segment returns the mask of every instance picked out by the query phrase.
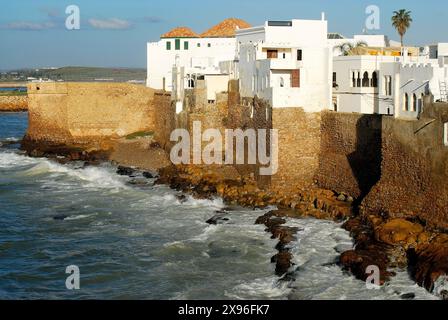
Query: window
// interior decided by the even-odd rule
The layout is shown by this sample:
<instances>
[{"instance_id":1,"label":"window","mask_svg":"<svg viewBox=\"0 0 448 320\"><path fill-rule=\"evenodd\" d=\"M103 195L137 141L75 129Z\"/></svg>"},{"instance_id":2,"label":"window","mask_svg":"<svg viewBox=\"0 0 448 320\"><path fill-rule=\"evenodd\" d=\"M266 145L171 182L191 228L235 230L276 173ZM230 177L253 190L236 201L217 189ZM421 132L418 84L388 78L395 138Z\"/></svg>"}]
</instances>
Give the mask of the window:
<instances>
[{"instance_id":1,"label":"window","mask_svg":"<svg viewBox=\"0 0 448 320\"><path fill-rule=\"evenodd\" d=\"M417 111L417 97L415 93L413 94L412 105L412 111L415 112Z\"/></svg>"},{"instance_id":2,"label":"window","mask_svg":"<svg viewBox=\"0 0 448 320\"><path fill-rule=\"evenodd\" d=\"M332 83L333 81L333 87L334 89L337 85L337 73L335 72L333 72Z\"/></svg>"},{"instance_id":3,"label":"window","mask_svg":"<svg viewBox=\"0 0 448 320\"><path fill-rule=\"evenodd\" d=\"M373 88L377 88L378 86L378 81L377 72L373 72L372 74L371 85Z\"/></svg>"},{"instance_id":4,"label":"window","mask_svg":"<svg viewBox=\"0 0 448 320\"><path fill-rule=\"evenodd\" d=\"M201 47L201 44L199 43L197 43L197 47Z\"/></svg>"},{"instance_id":5,"label":"window","mask_svg":"<svg viewBox=\"0 0 448 320\"><path fill-rule=\"evenodd\" d=\"M282 55L283 59L286 59L286 53L283 53Z\"/></svg>"},{"instance_id":6,"label":"window","mask_svg":"<svg viewBox=\"0 0 448 320\"><path fill-rule=\"evenodd\" d=\"M356 87L356 73L354 72L352 72L352 87Z\"/></svg>"},{"instance_id":7,"label":"window","mask_svg":"<svg viewBox=\"0 0 448 320\"><path fill-rule=\"evenodd\" d=\"M282 77L280 77L279 82L280 87L284 87L285 85L284 78Z\"/></svg>"},{"instance_id":8,"label":"window","mask_svg":"<svg viewBox=\"0 0 448 320\"><path fill-rule=\"evenodd\" d=\"M392 94L392 77L390 76L384 76L384 94L387 96L391 96Z\"/></svg>"},{"instance_id":9,"label":"window","mask_svg":"<svg viewBox=\"0 0 448 320\"><path fill-rule=\"evenodd\" d=\"M356 86L359 87L361 87L361 75L359 71L358 70L357 75Z\"/></svg>"},{"instance_id":10,"label":"window","mask_svg":"<svg viewBox=\"0 0 448 320\"><path fill-rule=\"evenodd\" d=\"M444 133L443 137L444 135L443 141L444 139L444 145L447 146L448 146L448 122L447 122L445 123L444 124Z\"/></svg>"},{"instance_id":11,"label":"window","mask_svg":"<svg viewBox=\"0 0 448 320\"><path fill-rule=\"evenodd\" d=\"M369 81L370 83L370 81L368 72L364 72L362 82L362 87L369 87L370 85Z\"/></svg>"},{"instance_id":12,"label":"window","mask_svg":"<svg viewBox=\"0 0 448 320\"><path fill-rule=\"evenodd\" d=\"M299 88L300 86L300 69L296 69L291 71L291 87L295 88Z\"/></svg>"},{"instance_id":13,"label":"window","mask_svg":"<svg viewBox=\"0 0 448 320\"><path fill-rule=\"evenodd\" d=\"M267 50L267 58L269 59L273 59L278 58L278 51L276 50Z\"/></svg>"},{"instance_id":14,"label":"window","mask_svg":"<svg viewBox=\"0 0 448 320\"><path fill-rule=\"evenodd\" d=\"M166 44L166 50L171 50L171 41L167 41Z\"/></svg>"},{"instance_id":15,"label":"window","mask_svg":"<svg viewBox=\"0 0 448 320\"><path fill-rule=\"evenodd\" d=\"M297 51L297 61L302 61L302 51L303 50L299 49Z\"/></svg>"},{"instance_id":16,"label":"window","mask_svg":"<svg viewBox=\"0 0 448 320\"><path fill-rule=\"evenodd\" d=\"M393 77L389 76L388 87L389 96L393 95L392 94L392 78Z\"/></svg>"},{"instance_id":17,"label":"window","mask_svg":"<svg viewBox=\"0 0 448 320\"><path fill-rule=\"evenodd\" d=\"M188 41L184 41L184 50L188 50L189 48L189 42Z\"/></svg>"},{"instance_id":18,"label":"window","mask_svg":"<svg viewBox=\"0 0 448 320\"><path fill-rule=\"evenodd\" d=\"M211 47L211 43L208 43L207 46L210 47Z\"/></svg>"},{"instance_id":19,"label":"window","mask_svg":"<svg viewBox=\"0 0 448 320\"><path fill-rule=\"evenodd\" d=\"M403 109L405 111L409 111L409 95L406 93L405 92L404 99L403 104L404 102Z\"/></svg>"},{"instance_id":20,"label":"window","mask_svg":"<svg viewBox=\"0 0 448 320\"><path fill-rule=\"evenodd\" d=\"M180 39L175 39L175 50L180 50Z\"/></svg>"}]
</instances>

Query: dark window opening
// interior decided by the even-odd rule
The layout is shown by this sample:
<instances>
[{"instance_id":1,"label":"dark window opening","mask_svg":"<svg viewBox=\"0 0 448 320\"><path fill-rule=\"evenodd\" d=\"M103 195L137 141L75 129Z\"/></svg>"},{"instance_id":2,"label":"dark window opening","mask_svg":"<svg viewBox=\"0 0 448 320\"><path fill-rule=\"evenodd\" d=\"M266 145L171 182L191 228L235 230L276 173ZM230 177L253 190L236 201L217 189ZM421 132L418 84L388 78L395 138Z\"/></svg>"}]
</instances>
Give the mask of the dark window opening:
<instances>
[{"instance_id":1,"label":"dark window opening","mask_svg":"<svg viewBox=\"0 0 448 320\"><path fill-rule=\"evenodd\" d=\"M269 59L273 59L278 58L278 51L276 50L267 50L267 58Z\"/></svg>"},{"instance_id":2,"label":"dark window opening","mask_svg":"<svg viewBox=\"0 0 448 320\"><path fill-rule=\"evenodd\" d=\"M364 72L362 82L362 87L369 87L370 83L369 84L370 80L369 82L369 76L368 72Z\"/></svg>"},{"instance_id":3,"label":"dark window opening","mask_svg":"<svg viewBox=\"0 0 448 320\"><path fill-rule=\"evenodd\" d=\"M303 56L302 58L303 53L301 49L297 50L297 59L298 61L302 61Z\"/></svg>"},{"instance_id":4,"label":"dark window opening","mask_svg":"<svg viewBox=\"0 0 448 320\"><path fill-rule=\"evenodd\" d=\"M375 72L373 72L371 81L371 85L372 87L377 88L378 86L378 80L377 73Z\"/></svg>"}]
</instances>

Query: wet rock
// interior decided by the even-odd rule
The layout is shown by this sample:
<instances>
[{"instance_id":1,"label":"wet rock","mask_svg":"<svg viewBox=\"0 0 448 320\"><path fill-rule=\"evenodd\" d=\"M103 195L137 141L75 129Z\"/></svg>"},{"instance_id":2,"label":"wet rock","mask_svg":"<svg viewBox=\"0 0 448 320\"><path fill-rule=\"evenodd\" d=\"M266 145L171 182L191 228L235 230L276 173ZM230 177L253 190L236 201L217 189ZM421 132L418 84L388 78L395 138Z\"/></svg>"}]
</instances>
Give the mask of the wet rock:
<instances>
[{"instance_id":1,"label":"wet rock","mask_svg":"<svg viewBox=\"0 0 448 320\"><path fill-rule=\"evenodd\" d=\"M342 227L349 231L355 242L355 249L349 250L342 253L339 260L339 263L342 268L350 272L357 278L365 281L369 275L366 273L367 267L373 265L378 267L380 272L380 280L381 284L390 279L393 273L388 271L390 264L389 254L391 247L387 244L378 242L374 236L374 230L370 222L359 217L348 220Z\"/></svg>"},{"instance_id":2,"label":"wet rock","mask_svg":"<svg viewBox=\"0 0 448 320\"><path fill-rule=\"evenodd\" d=\"M186 201L187 201L187 196L183 194L178 194L180 195L176 195L176 198L182 203Z\"/></svg>"},{"instance_id":3,"label":"wet rock","mask_svg":"<svg viewBox=\"0 0 448 320\"><path fill-rule=\"evenodd\" d=\"M289 269L292 265L291 258L292 260L292 254L288 251L284 251L278 253L271 258L271 262L276 264L275 271L276 275L281 276L288 272Z\"/></svg>"},{"instance_id":4,"label":"wet rock","mask_svg":"<svg viewBox=\"0 0 448 320\"><path fill-rule=\"evenodd\" d=\"M135 175L133 174L137 171L135 169L128 167L122 166L118 166L116 173L119 175L123 175L130 176Z\"/></svg>"},{"instance_id":5,"label":"wet rock","mask_svg":"<svg viewBox=\"0 0 448 320\"><path fill-rule=\"evenodd\" d=\"M418 235L423 232L423 227L419 224L413 223L403 219L394 219L389 221L380 227L376 231L376 238L380 241L392 245L402 245L407 247L416 243L418 238Z\"/></svg>"},{"instance_id":6,"label":"wet rock","mask_svg":"<svg viewBox=\"0 0 448 320\"><path fill-rule=\"evenodd\" d=\"M43 151L36 149L34 149L27 153L31 157L44 157L45 153Z\"/></svg>"},{"instance_id":7,"label":"wet rock","mask_svg":"<svg viewBox=\"0 0 448 320\"><path fill-rule=\"evenodd\" d=\"M153 173L146 171L142 173L143 177L148 178L146 179L151 179L155 177L155 175Z\"/></svg>"},{"instance_id":8,"label":"wet rock","mask_svg":"<svg viewBox=\"0 0 448 320\"><path fill-rule=\"evenodd\" d=\"M230 221L228 220L230 219L225 216L229 214L227 213L219 213L214 216L206 221L206 223L213 225L218 225L216 224L222 223L226 221Z\"/></svg>"},{"instance_id":9,"label":"wet rock","mask_svg":"<svg viewBox=\"0 0 448 320\"><path fill-rule=\"evenodd\" d=\"M54 221L55 220L59 220L62 221L66 219L68 216L69 215L60 214L53 216Z\"/></svg>"},{"instance_id":10,"label":"wet rock","mask_svg":"<svg viewBox=\"0 0 448 320\"><path fill-rule=\"evenodd\" d=\"M148 185L148 181L145 179L139 178L141 179L137 178L133 178L133 179L127 182L127 184L132 185L139 186Z\"/></svg>"},{"instance_id":11,"label":"wet rock","mask_svg":"<svg viewBox=\"0 0 448 320\"><path fill-rule=\"evenodd\" d=\"M415 293L407 293L403 294L399 297L402 299L407 300L411 300L415 298Z\"/></svg>"},{"instance_id":12,"label":"wet rock","mask_svg":"<svg viewBox=\"0 0 448 320\"><path fill-rule=\"evenodd\" d=\"M419 246L415 252L412 268L413 276L417 283L424 287L429 291L433 291L436 281L441 281L448 273L448 234L441 234L432 239L430 243Z\"/></svg>"}]
</instances>

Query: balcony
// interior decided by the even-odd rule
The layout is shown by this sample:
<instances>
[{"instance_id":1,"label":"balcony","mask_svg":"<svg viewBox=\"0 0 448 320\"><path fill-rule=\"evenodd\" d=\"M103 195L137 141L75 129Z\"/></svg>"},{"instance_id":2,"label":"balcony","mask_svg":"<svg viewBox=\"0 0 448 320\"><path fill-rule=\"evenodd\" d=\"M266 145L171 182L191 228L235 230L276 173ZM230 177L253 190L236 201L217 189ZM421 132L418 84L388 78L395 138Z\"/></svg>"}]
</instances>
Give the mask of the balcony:
<instances>
[{"instance_id":1,"label":"balcony","mask_svg":"<svg viewBox=\"0 0 448 320\"><path fill-rule=\"evenodd\" d=\"M278 58L276 59L269 59L269 69L272 70L293 70L298 69L302 67L302 61L298 61L293 59L284 59Z\"/></svg>"}]
</instances>

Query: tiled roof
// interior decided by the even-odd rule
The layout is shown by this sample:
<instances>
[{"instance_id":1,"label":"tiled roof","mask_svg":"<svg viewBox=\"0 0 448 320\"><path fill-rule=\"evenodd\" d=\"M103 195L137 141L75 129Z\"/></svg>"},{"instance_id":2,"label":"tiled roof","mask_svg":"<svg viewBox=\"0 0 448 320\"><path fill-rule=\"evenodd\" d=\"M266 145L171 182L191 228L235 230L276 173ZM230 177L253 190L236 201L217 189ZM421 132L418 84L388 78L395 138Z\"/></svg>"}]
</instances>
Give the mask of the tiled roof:
<instances>
[{"instance_id":1,"label":"tiled roof","mask_svg":"<svg viewBox=\"0 0 448 320\"><path fill-rule=\"evenodd\" d=\"M238 29L250 28L252 26L243 20L235 18L229 18L214 26L199 36L206 38L207 37L235 37L235 31Z\"/></svg>"},{"instance_id":2,"label":"tiled roof","mask_svg":"<svg viewBox=\"0 0 448 320\"><path fill-rule=\"evenodd\" d=\"M194 32L191 28L187 27L177 27L166 33L161 36L161 38L198 38L199 36L198 34Z\"/></svg>"}]
</instances>

